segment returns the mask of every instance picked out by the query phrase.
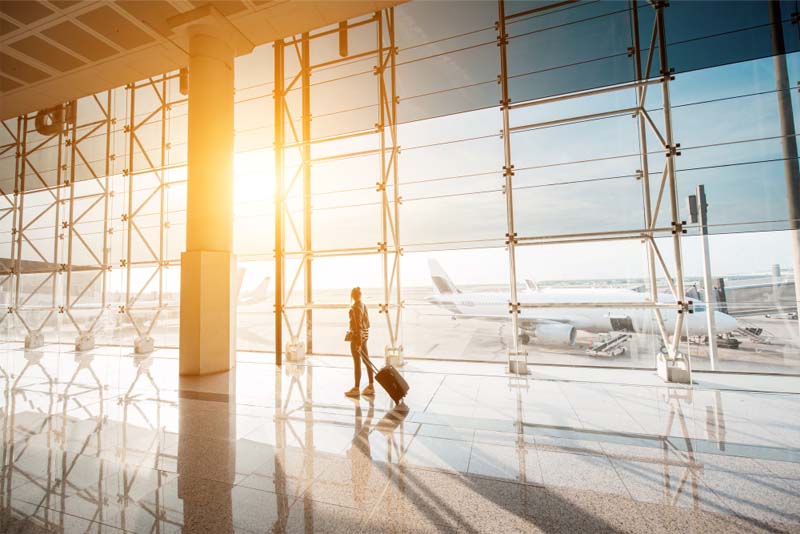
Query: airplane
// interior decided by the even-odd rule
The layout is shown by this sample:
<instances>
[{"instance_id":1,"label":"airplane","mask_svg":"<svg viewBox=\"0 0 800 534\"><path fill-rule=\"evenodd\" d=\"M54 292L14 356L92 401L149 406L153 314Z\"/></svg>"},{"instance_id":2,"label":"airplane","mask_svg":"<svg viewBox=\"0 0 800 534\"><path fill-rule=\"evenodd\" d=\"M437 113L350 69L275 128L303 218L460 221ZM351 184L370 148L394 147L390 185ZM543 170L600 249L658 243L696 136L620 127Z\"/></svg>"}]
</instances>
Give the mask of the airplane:
<instances>
[{"instance_id":1,"label":"airplane","mask_svg":"<svg viewBox=\"0 0 800 534\"><path fill-rule=\"evenodd\" d=\"M270 276L266 276L258 286L252 289L242 292L241 287L244 277L244 273L245 269L239 269L237 284L238 305L252 305L267 302L270 288Z\"/></svg>"},{"instance_id":2,"label":"airplane","mask_svg":"<svg viewBox=\"0 0 800 534\"><path fill-rule=\"evenodd\" d=\"M544 307L540 308L522 308L519 315L520 339L523 344L528 344L533 336L541 344L573 346L578 330L594 333L620 332L641 333L652 333L657 331L654 314L649 309ZM428 298L429 302L450 312L454 319L472 319L507 322L509 318L508 296L499 292L486 292L464 293L455 285L441 266L435 259L429 259L429 267L432 281L437 294ZM649 301L647 294L628 289L614 288L539 288L534 282L526 282L528 288L518 294L520 303L527 304L543 303L622 302L640 303ZM707 312L703 302L686 297L693 303L694 312L685 316L684 324L689 336L707 336ZM714 314L718 334L727 333L737 330L738 324L736 318L716 310ZM667 331L673 331L677 315L676 310L666 309L661 312ZM676 302L672 294L658 294L661 302Z\"/></svg>"}]
</instances>

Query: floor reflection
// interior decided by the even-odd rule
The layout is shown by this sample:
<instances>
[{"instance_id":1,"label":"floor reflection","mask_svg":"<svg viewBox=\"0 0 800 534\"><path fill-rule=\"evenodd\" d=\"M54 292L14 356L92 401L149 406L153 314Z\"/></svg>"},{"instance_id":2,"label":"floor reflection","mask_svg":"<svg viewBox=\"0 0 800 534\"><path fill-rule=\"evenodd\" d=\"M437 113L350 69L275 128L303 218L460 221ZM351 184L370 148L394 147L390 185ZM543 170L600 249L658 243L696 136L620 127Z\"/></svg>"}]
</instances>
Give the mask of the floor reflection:
<instances>
[{"instance_id":1,"label":"floor reflection","mask_svg":"<svg viewBox=\"0 0 800 534\"><path fill-rule=\"evenodd\" d=\"M406 405L395 406L382 391L374 398L349 399L342 396L351 370L332 359L276 366L242 362L235 372L198 379L177 379L177 361L157 353L144 357L101 352L0 351L3 448L0 478L0 531L109 532L441 532L523 532L731 530L786 532L800 530L800 429L798 396L719 390L585 383L449 373L422 366L405 370L415 392Z\"/></svg>"},{"instance_id":2,"label":"floor reflection","mask_svg":"<svg viewBox=\"0 0 800 534\"><path fill-rule=\"evenodd\" d=\"M361 404L358 400L352 399L355 405L354 413L355 417L353 431L353 438L350 446L347 450L346 455L351 465L352 481L351 485L355 504L359 508L364 508L365 496L372 468L372 459L369 439L374 413L374 402L373 398L368 398L368 412L365 420L362 411Z\"/></svg>"}]
</instances>

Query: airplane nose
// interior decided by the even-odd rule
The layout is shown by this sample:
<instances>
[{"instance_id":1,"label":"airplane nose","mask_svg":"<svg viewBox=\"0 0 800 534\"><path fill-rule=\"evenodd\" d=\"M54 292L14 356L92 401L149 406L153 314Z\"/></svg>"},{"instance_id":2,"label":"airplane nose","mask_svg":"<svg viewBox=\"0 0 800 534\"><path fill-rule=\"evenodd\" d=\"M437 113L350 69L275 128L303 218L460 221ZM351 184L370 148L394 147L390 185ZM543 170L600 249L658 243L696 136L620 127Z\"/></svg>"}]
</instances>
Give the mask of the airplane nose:
<instances>
[{"instance_id":1,"label":"airplane nose","mask_svg":"<svg viewBox=\"0 0 800 534\"><path fill-rule=\"evenodd\" d=\"M720 312L714 312L714 316L717 330L718 333L726 333L734 331L738 326L738 322L734 317L724 313Z\"/></svg>"}]
</instances>

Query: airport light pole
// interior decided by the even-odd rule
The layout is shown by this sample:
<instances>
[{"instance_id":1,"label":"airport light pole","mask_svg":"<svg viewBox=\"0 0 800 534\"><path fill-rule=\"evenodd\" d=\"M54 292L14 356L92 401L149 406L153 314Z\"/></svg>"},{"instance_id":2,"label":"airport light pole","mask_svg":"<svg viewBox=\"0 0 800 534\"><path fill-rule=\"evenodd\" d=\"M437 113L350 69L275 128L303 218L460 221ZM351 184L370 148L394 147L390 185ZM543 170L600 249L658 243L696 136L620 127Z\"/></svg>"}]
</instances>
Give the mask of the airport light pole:
<instances>
[{"instance_id":1,"label":"airport light pole","mask_svg":"<svg viewBox=\"0 0 800 534\"><path fill-rule=\"evenodd\" d=\"M718 358L716 333L715 312L715 296L713 291L708 236L708 220L706 196L703 184L697 186L695 195L689 195L689 207L690 219L692 223L699 223L701 231L701 245L703 253L703 273L704 293L706 310L710 367L712 371L716 370L716 362Z\"/></svg>"}]
</instances>

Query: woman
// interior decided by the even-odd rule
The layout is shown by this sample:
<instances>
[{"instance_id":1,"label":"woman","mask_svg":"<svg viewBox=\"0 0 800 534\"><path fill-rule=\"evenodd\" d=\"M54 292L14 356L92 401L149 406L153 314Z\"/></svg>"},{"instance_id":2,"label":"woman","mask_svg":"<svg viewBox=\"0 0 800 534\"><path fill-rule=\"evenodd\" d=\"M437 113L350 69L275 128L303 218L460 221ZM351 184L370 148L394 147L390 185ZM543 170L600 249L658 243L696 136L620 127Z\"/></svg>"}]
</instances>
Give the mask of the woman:
<instances>
[{"instance_id":1,"label":"woman","mask_svg":"<svg viewBox=\"0 0 800 534\"><path fill-rule=\"evenodd\" d=\"M366 365L369 381L368 385L363 391L359 391L361 375L361 357L368 358L367 343L369 327L369 321L367 307L361 300L361 291L359 287L356 287L351 290L351 299L353 302L349 311L349 325L351 349L351 354L353 358L355 386L344 394L349 397L356 398L361 395L370 397L374 396L373 373L371 367Z\"/></svg>"}]
</instances>

